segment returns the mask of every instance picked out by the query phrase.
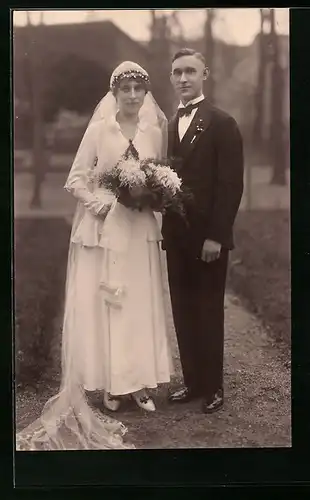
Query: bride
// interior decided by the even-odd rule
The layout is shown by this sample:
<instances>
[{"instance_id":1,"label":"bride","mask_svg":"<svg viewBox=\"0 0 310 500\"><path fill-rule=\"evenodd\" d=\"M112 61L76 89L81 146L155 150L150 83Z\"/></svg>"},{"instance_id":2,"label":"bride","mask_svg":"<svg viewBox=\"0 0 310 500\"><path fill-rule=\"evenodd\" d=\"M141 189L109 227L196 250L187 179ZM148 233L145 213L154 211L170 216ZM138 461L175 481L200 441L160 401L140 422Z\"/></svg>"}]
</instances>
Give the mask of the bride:
<instances>
[{"instance_id":1,"label":"bride","mask_svg":"<svg viewBox=\"0 0 310 500\"><path fill-rule=\"evenodd\" d=\"M124 153L133 151L141 158L160 158L166 154L167 122L149 90L150 83L148 73L136 63L126 61L119 65L111 76L109 92L99 103L84 135L64 188L79 200L72 226L68 263L62 345L62 382L60 392L47 403L40 418L17 435L17 450L91 449L132 448L123 438L126 429L120 422L103 414L89 404L88 392L102 390L104 406L111 411L118 411L123 395L130 395L138 406L147 411L155 411L155 404L146 390L169 381L172 368L167 336L159 244L161 237L160 229L154 213L149 209L135 210L124 205L97 182L98 174L115 165Z\"/></svg>"}]
</instances>

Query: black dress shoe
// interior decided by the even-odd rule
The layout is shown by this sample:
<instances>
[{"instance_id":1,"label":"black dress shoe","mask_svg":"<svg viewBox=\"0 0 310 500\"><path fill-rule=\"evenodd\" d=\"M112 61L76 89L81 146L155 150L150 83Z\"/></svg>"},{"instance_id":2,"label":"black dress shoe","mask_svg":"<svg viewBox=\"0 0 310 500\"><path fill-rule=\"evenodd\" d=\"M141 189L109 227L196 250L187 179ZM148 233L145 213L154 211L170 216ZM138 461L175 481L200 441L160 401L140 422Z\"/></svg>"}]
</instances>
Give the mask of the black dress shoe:
<instances>
[{"instance_id":1,"label":"black dress shoe","mask_svg":"<svg viewBox=\"0 0 310 500\"><path fill-rule=\"evenodd\" d=\"M198 394L192 390L187 388L188 387L184 387L173 393L168 398L169 402L174 403L185 403L193 400L199 398Z\"/></svg>"},{"instance_id":2,"label":"black dress shoe","mask_svg":"<svg viewBox=\"0 0 310 500\"><path fill-rule=\"evenodd\" d=\"M204 399L202 407L202 411L207 414L211 414L215 412L220 410L223 406L224 402L223 391L219 390L211 400L209 399Z\"/></svg>"}]
</instances>

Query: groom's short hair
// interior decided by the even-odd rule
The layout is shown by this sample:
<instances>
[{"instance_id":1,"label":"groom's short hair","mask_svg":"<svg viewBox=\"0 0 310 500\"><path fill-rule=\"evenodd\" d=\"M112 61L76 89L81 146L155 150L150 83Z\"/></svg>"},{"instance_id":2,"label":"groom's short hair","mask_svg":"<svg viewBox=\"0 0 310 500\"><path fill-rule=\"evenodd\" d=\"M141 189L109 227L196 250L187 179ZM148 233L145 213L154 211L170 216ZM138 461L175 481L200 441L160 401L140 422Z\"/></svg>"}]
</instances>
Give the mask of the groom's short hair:
<instances>
[{"instance_id":1,"label":"groom's short hair","mask_svg":"<svg viewBox=\"0 0 310 500\"><path fill-rule=\"evenodd\" d=\"M172 59L172 63L179 58L180 58L184 56L194 56L198 59L206 66L206 61L203 55L199 52L193 49L189 48L182 48L175 53Z\"/></svg>"}]
</instances>

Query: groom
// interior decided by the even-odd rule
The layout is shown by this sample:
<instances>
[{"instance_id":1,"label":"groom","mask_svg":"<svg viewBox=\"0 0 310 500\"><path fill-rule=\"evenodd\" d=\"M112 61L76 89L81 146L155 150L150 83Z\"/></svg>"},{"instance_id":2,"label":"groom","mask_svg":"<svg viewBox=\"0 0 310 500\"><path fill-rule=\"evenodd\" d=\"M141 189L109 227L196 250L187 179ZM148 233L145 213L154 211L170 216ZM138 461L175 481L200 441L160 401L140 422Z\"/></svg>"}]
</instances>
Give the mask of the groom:
<instances>
[{"instance_id":1,"label":"groom","mask_svg":"<svg viewBox=\"0 0 310 500\"><path fill-rule=\"evenodd\" d=\"M173 159L173 166L183 180L183 185L191 191L194 200L188 205L186 222L177 213L167 213L163 219L163 247L166 251L172 306L185 386L170 396L170 401L176 403L186 402L198 398L203 400L202 410L208 414L220 409L223 404L224 301L225 285L229 250L233 249L233 226L243 192L243 153L242 140L237 124L232 117L210 104L203 94L203 84L209 73L202 55L191 49L183 49L175 54L172 64L171 82L180 100L178 111L169 124L168 156Z\"/></svg>"}]
</instances>

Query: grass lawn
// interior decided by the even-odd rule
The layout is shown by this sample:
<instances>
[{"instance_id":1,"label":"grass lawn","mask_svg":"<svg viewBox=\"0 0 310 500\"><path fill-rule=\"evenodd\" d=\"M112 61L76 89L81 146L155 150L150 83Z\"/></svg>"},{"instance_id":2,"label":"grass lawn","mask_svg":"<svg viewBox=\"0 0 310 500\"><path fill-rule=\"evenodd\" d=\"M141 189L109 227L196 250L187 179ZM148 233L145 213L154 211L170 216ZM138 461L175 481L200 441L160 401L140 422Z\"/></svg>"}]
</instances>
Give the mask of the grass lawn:
<instances>
[{"instance_id":1,"label":"grass lawn","mask_svg":"<svg viewBox=\"0 0 310 500\"><path fill-rule=\"evenodd\" d=\"M244 211L239 212L235 227L235 241L236 247L231 256L231 264L228 277L228 285L242 300L245 306L262 319L265 326L272 334L278 340L290 343L290 321L291 317L290 304L290 215L288 210L259 210L250 212Z\"/></svg>"},{"instance_id":2,"label":"grass lawn","mask_svg":"<svg viewBox=\"0 0 310 500\"><path fill-rule=\"evenodd\" d=\"M16 378L17 384L25 385L35 385L43 378L48 375L47 369L52 370L54 365L53 354L51 343L54 336L54 321L58 314L63 302L63 298L70 227L63 219L17 219L15 223L15 335L16 357Z\"/></svg>"}]
</instances>

